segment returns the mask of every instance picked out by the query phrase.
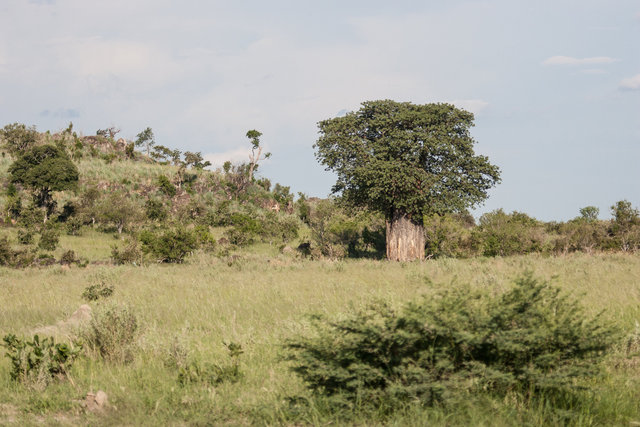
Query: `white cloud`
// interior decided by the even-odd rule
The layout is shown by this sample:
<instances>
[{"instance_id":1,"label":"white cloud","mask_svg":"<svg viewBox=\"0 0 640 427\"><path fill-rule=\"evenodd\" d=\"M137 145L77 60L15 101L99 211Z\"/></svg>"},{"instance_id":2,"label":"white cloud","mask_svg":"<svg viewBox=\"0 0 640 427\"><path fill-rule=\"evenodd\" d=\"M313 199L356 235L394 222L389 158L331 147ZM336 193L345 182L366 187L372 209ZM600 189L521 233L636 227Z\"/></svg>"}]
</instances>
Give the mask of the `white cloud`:
<instances>
[{"instance_id":1,"label":"white cloud","mask_svg":"<svg viewBox=\"0 0 640 427\"><path fill-rule=\"evenodd\" d=\"M578 58L567 56L553 56L546 59L541 63L544 65L587 65L604 64L608 64L613 63L618 61L617 59L605 56L599 57Z\"/></svg>"},{"instance_id":2,"label":"white cloud","mask_svg":"<svg viewBox=\"0 0 640 427\"><path fill-rule=\"evenodd\" d=\"M640 74L636 74L635 76L625 79L622 80L619 85L621 89L632 90L640 90Z\"/></svg>"},{"instance_id":3,"label":"white cloud","mask_svg":"<svg viewBox=\"0 0 640 427\"><path fill-rule=\"evenodd\" d=\"M465 100L455 100L451 102L458 107L473 113L477 114L488 107L489 103L483 100L479 99L469 99Z\"/></svg>"}]
</instances>

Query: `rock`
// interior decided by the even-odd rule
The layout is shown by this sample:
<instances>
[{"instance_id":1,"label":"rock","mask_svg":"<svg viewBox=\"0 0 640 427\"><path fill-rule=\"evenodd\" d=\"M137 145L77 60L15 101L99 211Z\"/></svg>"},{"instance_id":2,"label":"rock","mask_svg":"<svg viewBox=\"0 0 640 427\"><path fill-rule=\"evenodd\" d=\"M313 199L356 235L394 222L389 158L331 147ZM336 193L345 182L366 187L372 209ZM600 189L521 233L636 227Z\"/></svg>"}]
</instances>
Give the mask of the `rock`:
<instances>
[{"instance_id":1,"label":"rock","mask_svg":"<svg viewBox=\"0 0 640 427\"><path fill-rule=\"evenodd\" d=\"M91 412L101 412L108 407L108 396L104 391L100 390L95 393L89 392L86 397L84 401L84 405L87 410Z\"/></svg>"},{"instance_id":2,"label":"rock","mask_svg":"<svg viewBox=\"0 0 640 427\"><path fill-rule=\"evenodd\" d=\"M90 306L86 304L83 304L72 314L66 322L66 325L74 327L80 326L81 324L86 323L90 321L92 317L92 310Z\"/></svg>"},{"instance_id":3,"label":"rock","mask_svg":"<svg viewBox=\"0 0 640 427\"><path fill-rule=\"evenodd\" d=\"M53 336L67 335L71 334L80 327L88 323L92 317L92 311L90 305L83 304L66 320L57 321L56 325L49 325L40 327L34 330L33 333L42 335Z\"/></svg>"}]
</instances>

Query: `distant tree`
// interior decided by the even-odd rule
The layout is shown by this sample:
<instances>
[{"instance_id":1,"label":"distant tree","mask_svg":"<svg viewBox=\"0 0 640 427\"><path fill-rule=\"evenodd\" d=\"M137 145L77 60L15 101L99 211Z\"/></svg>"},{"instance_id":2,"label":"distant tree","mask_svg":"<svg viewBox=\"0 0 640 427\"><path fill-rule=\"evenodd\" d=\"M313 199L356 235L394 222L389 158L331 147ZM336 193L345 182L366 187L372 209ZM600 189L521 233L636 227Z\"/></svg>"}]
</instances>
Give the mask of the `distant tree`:
<instances>
[{"instance_id":1,"label":"distant tree","mask_svg":"<svg viewBox=\"0 0 640 427\"><path fill-rule=\"evenodd\" d=\"M588 222L597 221L599 213L599 209L597 207L593 206L587 206L585 207L580 209L580 218Z\"/></svg>"},{"instance_id":2,"label":"distant tree","mask_svg":"<svg viewBox=\"0 0 640 427\"><path fill-rule=\"evenodd\" d=\"M184 162L187 167L191 167L195 169L199 169L200 170L212 165L210 161L205 161L201 153L202 152L190 152L188 151L184 153Z\"/></svg>"},{"instance_id":3,"label":"distant tree","mask_svg":"<svg viewBox=\"0 0 640 427\"><path fill-rule=\"evenodd\" d=\"M5 126L0 131L0 139L4 140L4 145L11 155L18 156L35 146L38 140L38 133L36 130L35 126L28 127L20 123L13 123Z\"/></svg>"},{"instance_id":4,"label":"distant tree","mask_svg":"<svg viewBox=\"0 0 640 427\"><path fill-rule=\"evenodd\" d=\"M111 126L111 127L104 129L100 129L96 131L96 135L99 136L113 140L114 139L116 134L117 134L121 131L120 129L115 127L116 126Z\"/></svg>"},{"instance_id":5,"label":"distant tree","mask_svg":"<svg viewBox=\"0 0 640 427\"><path fill-rule=\"evenodd\" d=\"M155 160L161 162L168 162L171 158L173 151L167 147L166 147L162 145L155 145L152 152L151 153L151 157Z\"/></svg>"},{"instance_id":6,"label":"distant tree","mask_svg":"<svg viewBox=\"0 0 640 427\"><path fill-rule=\"evenodd\" d=\"M276 202L277 202L283 207L285 207L293 202L294 195L290 191L290 187L281 185L278 183L276 183L273 189L273 196Z\"/></svg>"},{"instance_id":7,"label":"distant tree","mask_svg":"<svg viewBox=\"0 0 640 427\"><path fill-rule=\"evenodd\" d=\"M260 144L260 139L259 139L262 135L262 133L256 130L251 130L246 133L247 138L249 138L252 145L252 149L251 153L249 157L250 161L249 165L248 172L249 181L252 181L254 173L257 168L260 161L270 158L272 153L268 152L262 155L262 147Z\"/></svg>"},{"instance_id":8,"label":"distant tree","mask_svg":"<svg viewBox=\"0 0 640 427\"><path fill-rule=\"evenodd\" d=\"M155 143L155 137L153 132L151 128L147 126L147 128L138 134L135 143L137 147L146 146L146 152L148 157L151 157L150 149Z\"/></svg>"},{"instance_id":9,"label":"distant tree","mask_svg":"<svg viewBox=\"0 0 640 427\"><path fill-rule=\"evenodd\" d=\"M620 248L624 251L632 250L640 247L640 213L638 209L633 208L631 203L626 200L622 200L611 206L611 211L614 217L612 223L610 231Z\"/></svg>"},{"instance_id":10,"label":"distant tree","mask_svg":"<svg viewBox=\"0 0 640 427\"><path fill-rule=\"evenodd\" d=\"M423 220L424 215L462 211L483 201L487 196L487 191L499 181L499 169L488 161L487 157L474 155L473 147L474 141L469 132L474 120L473 114L447 104L434 104L418 105L385 100L364 102L359 111L319 122L320 137L314 146L319 161L339 176L332 190L334 194L341 194L343 203L353 206L362 206L384 213L387 221L387 258L400 261L425 258L425 242Z\"/></svg>"},{"instance_id":11,"label":"distant tree","mask_svg":"<svg viewBox=\"0 0 640 427\"><path fill-rule=\"evenodd\" d=\"M126 230L129 225L142 219L144 213L141 207L133 200L129 194L117 192L110 192L107 196L100 200L96 207L98 219L103 224L115 227L119 234Z\"/></svg>"},{"instance_id":12,"label":"distant tree","mask_svg":"<svg viewBox=\"0 0 640 427\"><path fill-rule=\"evenodd\" d=\"M77 168L64 151L54 145L44 145L32 148L26 152L13 163L8 170L12 182L21 184L32 191L36 205L45 209L45 223L56 206L52 196L52 191L75 190L79 176Z\"/></svg>"}]
</instances>

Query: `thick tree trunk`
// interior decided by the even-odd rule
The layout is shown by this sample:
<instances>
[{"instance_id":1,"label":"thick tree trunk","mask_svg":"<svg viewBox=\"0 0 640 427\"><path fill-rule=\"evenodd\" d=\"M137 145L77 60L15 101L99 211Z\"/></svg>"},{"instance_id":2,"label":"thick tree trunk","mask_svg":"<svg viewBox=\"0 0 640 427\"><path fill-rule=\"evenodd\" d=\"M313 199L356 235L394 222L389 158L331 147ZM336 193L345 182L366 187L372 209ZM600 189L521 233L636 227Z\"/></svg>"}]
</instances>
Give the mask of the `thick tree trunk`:
<instances>
[{"instance_id":1,"label":"thick tree trunk","mask_svg":"<svg viewBox=\"0 0 640 427\"><path fill-rule=\"evenodd\" d=\"M419 222L414 221L403 212L394 209L391 219L386 221L386 241L387 259L394 261L404 261L421 260L425 258L425 238L424 227L421 221Z\"/></svg>"}]
</instances>

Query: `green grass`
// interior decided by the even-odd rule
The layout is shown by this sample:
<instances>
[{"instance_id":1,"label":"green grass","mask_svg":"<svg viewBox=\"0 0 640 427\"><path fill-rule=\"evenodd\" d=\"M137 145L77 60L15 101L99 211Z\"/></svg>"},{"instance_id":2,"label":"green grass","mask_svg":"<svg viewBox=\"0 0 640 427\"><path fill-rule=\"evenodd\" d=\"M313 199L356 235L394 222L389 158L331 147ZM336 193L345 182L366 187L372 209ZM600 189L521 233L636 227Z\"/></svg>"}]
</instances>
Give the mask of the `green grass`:
<instances>
[{"instance_id":1,"label":"green grass","mask_svg":"<svg viewBox=\"0 0 640 427\"><path fill-rule=\"evenodd\" d=\"M231 263L205 254L196 254L186 265L104 266L65 269L60 266L19 270L0 268L0 334L15 333L26 337L38 328L65 319L84 302L80 296L85 288L103 277L115 285L114 303L127 304L137 313L141 327L136 360L128 366L111 366L91 358L82 358L73 369L74 384L62 382L40 393L10 381L8 359L0 360L0 425L12 420L18 423L136 425L217 424L325 424L342 423L318 401L297 415L290 412L285 397L306 393L301 383L280 360L283 339L305 331L304 315L312 311L336 315L380 298L399 304L421 294L429 294L454 282L466 282L494 293L506 288L524 269L567 290L581 294L590 314L605 310L605 317L630 333L640 317L640 256L619 254L577 255L556 258L537 256L462 260L446 259L417 263L390 263L382 261L306 261L278 255L275 248L264 246ZM360 425L564 425L568 421L547 402L477 396L453 408L420 408L413 405L387 418L373 414L357 414L349 421ZM610 358L605 375L595 385L597 391L579 409L569 423L579 425L629 425L630 421L640 422L640 361L632 359L621 363L619 358ZM222 363L228 360L223 341L238 341L246 349L240 360L245 377L236 384L224 383L215 387L201 384L179 385L177 371L165 365L171 344L177 340L189 349L192 359ZM79 238L64 238L60 247L70 244L80 255L98 259L105 256L106 237L88 233ZM77 401L98 388L106 392L113 407L104 414L85 413ZM101 242L90 256L93 238ZM94 310L104 303L92 303Z\"/></svg>"}]
</instances>

